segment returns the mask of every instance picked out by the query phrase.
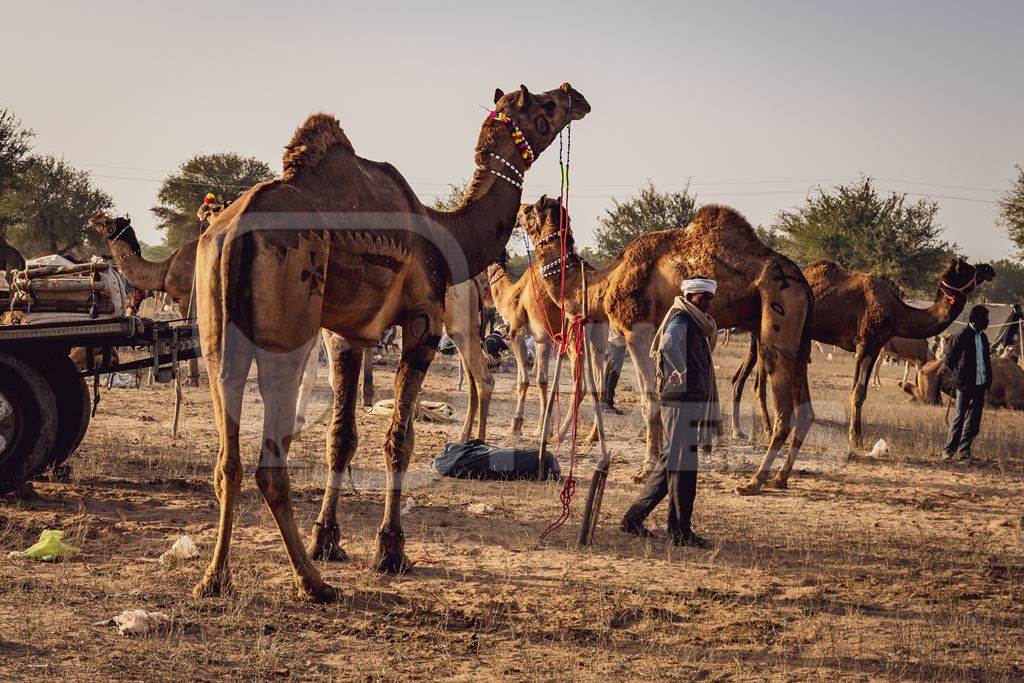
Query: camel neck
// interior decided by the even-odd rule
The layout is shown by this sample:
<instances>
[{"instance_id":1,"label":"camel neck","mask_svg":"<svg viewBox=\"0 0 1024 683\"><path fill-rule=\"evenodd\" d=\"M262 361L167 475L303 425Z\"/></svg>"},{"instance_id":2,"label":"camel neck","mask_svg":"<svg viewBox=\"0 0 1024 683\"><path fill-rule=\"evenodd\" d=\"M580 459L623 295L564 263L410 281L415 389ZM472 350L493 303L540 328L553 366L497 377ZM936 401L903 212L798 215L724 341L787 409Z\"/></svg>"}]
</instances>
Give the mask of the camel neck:
<instances>
[{"instance_id":1,"label":"camel neck","mask_svg":"<svg viewBox=\"0 0 1024 683\"><path fill-rule=\"evenodd\" d=\"M138 289L150 291L163 291L164 281L170 259L160 262L150 262L141 257L133 248L130 243L122 239L113 239L109 244L112 256L124 276L132 286Z\"/></svg>"},{"instance_id":2,"label":"camel neck","mask_svg":"<svg viewBox=\"0 0 1024 683\"><path fill-rule=\"evenodd\" d=\"M448 261L451 284L457 284L475 276L498 258L504 250L515 226L523 189L516 173L525 174L525 168L507 129L489 119L482 129L475 156L476 168L461 205L453 211L446 212L427 209L428 216L443 226L454 239L461 251L457 254L445 254Z\"/></svg>"},{"instance_id":3,"label":"camel neck","mask_svg":"<svg viewBox=\"0 0 1024 683\"><path fill-rule=\"evenodd\" d=\"M959 316L966 304L966 296L962 294L955 294L952 303L941 287L937 289L934 301L928 308L922 309L910 306L900 299L902 306L901 314L896 318L895 330L896 336L914 338L926 338L939 334L944 330Z\"/></svg>"}]
</instances>

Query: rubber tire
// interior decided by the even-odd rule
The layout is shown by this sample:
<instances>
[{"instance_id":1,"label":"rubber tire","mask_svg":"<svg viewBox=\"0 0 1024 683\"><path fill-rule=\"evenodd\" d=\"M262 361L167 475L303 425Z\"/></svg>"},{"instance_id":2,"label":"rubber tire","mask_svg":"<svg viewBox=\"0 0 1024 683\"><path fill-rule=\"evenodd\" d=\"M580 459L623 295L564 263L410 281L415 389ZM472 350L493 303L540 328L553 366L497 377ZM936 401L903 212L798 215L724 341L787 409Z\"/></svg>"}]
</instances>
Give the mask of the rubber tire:
<instances>
[{"instance_id":1,"label":"rubber tire","mask_svg":"<svg viewBox=\"0 0 1024 683\"><path fill-rule=\"evenodd\" d=\"M91 400L88 386L75 364L68 355L60 354L51 357L39 369L54 395L58 420L54 444L39 469L32 476L38 475L47 468L60 466L75 452L84 437L89 425L91 416Z\"/></svg>"},{"instance_id":2,"label":"rubber tire","mask_svg":"<svg viewBox=\"0 0 1024 683\"><path fill-rule=\"evenodd\" d=\"M10 440L0 450L0 494L20 490L29 477L42 465L52 448L56 434L58 421L54 395L47 382L37 370L18 358L8 354L0 353L0 389L18 420Z\"/></svg>"}]
</instances>

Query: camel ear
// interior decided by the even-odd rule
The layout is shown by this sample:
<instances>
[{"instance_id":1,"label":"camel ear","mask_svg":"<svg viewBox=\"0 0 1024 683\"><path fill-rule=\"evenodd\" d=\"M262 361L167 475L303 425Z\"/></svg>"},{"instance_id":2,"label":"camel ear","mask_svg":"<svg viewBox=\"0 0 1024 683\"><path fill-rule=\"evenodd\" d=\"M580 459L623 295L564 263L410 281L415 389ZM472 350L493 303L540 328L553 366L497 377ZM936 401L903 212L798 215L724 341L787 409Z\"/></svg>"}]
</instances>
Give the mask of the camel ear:
<instances>
[{"instance_id":1,"label":"camel ear","mask_svg":"<svg viewBox=\"0 0 1024 683\"><path fill-rule=\"evenodd\" d=\"M532 97L528 89L525 85L521 84L520 87L520 92L518 100L518 105L523 108L527 107L530 102Z\"/></svg>"},{"instance_id":2,"label":"camel ear","mask_svg":"<svg viewBox=\"0 0 1024 683\"><path fill-rule=\"evenodd\" d=\"M547 194L542 194L536 203L535 206L539 207L543 207L543 206L547 200Z\"/></svg>"},{"instance_id":3,"label":"camel ear","mask_svg":"<svg viewBox=\"0 0 1024 683\"><path fill-rule=\"evenodd\" d=\"M496 88L494 94L493 103L497 104L500 99L504 96L504 92L500 88Z\"/></svg>"}]
</instances>

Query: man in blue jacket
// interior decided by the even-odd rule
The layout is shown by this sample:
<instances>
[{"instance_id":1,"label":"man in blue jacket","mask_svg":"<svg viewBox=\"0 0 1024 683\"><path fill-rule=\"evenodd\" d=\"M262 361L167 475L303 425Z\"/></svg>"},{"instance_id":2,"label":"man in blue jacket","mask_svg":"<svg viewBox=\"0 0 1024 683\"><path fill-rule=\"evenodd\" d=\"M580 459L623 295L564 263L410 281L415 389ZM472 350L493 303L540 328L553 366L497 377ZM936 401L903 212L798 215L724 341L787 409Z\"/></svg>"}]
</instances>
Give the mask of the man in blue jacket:
<instances>
[{"instance_id":1,"label":"man in blue jacket","mask_svg":"<svg viewBox=\"0 0 1024 683\"><path fill-rule=\"evenodd\" d=\"M710 402L715 379L711 351L717 336L717 324L707 313L717 289L717 282L704 278L693 278L682 282L683 296L677 297L654 338L650 353L657 364L656 390L660 399L664 437L662 457L648 478L644 490L624 515L620 528L630 534L649 537L655 535L644 526L645 519L665 497L669 496L668 535L673 544L709 548L712 544L692 531L691 522L697 484L698 448L702 423L707 425L711 417Z\"/></svg>"},{"instance_id":2,"label":"man in blue jacket","mask_svg":"<svg viewBox=\"0 0 1024 683\"><path fill-rule=\"evenodd\" d=\"M971 446L979 432L986 393L992 383L992 371L989 342L984 332L989 323L989 311L985 306L975 305L969 313L969 325L953 337L950 348L945 360L945 365L955 378L956 396L956 414L950 425L948 441L945 447L945 458L951 460L958 454L961 459L967 460L972 458Z\"/></svg>"}]
</instances>

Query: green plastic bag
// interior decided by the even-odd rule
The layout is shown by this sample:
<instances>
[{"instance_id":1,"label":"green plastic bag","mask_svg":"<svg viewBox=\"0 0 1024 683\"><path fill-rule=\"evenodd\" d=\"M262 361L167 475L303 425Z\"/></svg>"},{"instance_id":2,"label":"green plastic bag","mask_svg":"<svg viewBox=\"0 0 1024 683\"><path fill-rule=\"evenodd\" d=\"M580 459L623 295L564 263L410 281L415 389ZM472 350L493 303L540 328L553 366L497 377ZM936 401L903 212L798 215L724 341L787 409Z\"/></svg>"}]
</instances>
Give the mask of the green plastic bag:
<instances>
[{"instance_id":1,"label":"green plastic bag","mask_svg":"<svg viewBox=\"0 0 1024 683\"><path fill-rule=\"evenodd\" d=\"M77 551L71 546L64 542L65 532L61 530L44 530L41 534L38 542L24 551L11 554L20 557L34 559L45 562L52 562L73 557Z\"/></svg>"}]
</instances>

